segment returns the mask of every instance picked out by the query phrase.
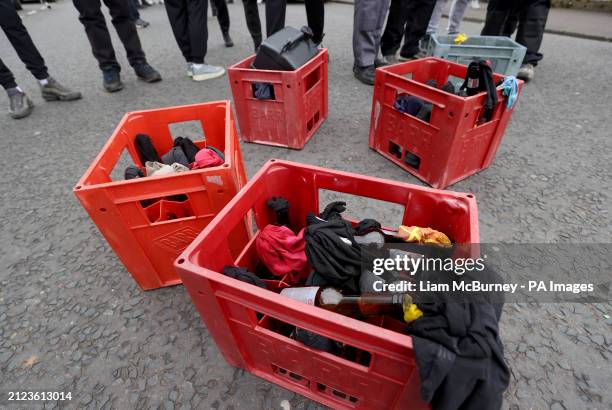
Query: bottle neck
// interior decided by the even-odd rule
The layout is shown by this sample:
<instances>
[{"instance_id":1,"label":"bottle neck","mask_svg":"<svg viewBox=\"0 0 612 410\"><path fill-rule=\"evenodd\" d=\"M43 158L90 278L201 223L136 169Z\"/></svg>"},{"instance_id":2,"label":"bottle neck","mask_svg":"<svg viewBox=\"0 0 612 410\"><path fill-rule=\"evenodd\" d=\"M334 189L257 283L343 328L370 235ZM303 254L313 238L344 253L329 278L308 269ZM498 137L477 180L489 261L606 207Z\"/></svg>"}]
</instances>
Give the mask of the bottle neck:
<instances>
[{"instance_id":1,"label":"bottle neck","mask_svg":"<svg viewBox=\"0 0 612 410\"><path fill-rule=\"evenodd\" d=\"M374 293L360 296L347 296L343 297L343 301L358 303L362 303L380 305L395 305L397 304L402 305L404 294L380 294Z\"/></svg>"},{"instance_id":2,"label":"bottle neck","mask_svg":"<svg viewBox=\"0 0 612 410\"><path fill-rule=\"evenodd\" d=\"M400 294L369 294L358 297L356 302L359 306L362 315L367 316L375 316L385 314L401 314L403 311L403 305L404 295Z\"/></svg>"}]
</instances>

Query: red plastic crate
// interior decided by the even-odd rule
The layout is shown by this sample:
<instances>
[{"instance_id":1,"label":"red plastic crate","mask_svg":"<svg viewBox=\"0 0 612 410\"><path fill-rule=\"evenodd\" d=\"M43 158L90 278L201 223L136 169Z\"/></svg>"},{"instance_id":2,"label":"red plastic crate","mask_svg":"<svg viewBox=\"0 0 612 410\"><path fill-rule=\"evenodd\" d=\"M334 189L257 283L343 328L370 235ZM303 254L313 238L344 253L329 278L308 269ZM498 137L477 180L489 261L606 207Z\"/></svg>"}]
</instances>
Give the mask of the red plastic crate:
<instances>
[{"instance_id":1,"label":"red plastic crate","mask_svg":"<svg viewBox=\"0 0 612 410\"><path fill-rule=\"evenodd\" d=\"M125 115L97 157L74 188L74 193L115 252L141 288L146 290L182 283L173 266L174 260L247 181L230 102L220 101L208 103L132 112ZM195 120L200 122L206 139L194 142L201 147L208 143L225 153L225 163L220 166L165 176L157 176L128 180L111 180L111 173L126 149L135 165L142 166L134 142L135 135L139 133L149 134L160 156L173 146L173 139L169 129L169 124ZM245 228L241 234L248 235Z\"/></svg>"},{"instance_id":2,"label":"red plastic crate","mask_svg":"<svg viewBox=\"0 0 612 410\"><path fill-rule=\"evenodd\" d=\"M211 335L228 362L276 384L336 409L421 409L429 407L420 398L420 386L410 336L392 330L405 327L401 323L385 317L381 327L298 302L274 292L237 281L220 273L225 265L239 265L253 271L258 261L255 245L257 231L251 240L234 243L231 234L247 214L251 215L259 228L275 221L275 214L267 208L266 201L274 195L289 199L291 225L296 228L304 225L307 212L319 212L319 190L328 190L367 197L404 205L403 224L427 226L443 231L458 243L479 243L476 201L472 195L439 190L279 160L270 160L228 204L178 258L175 266ZM312 348L288 337L286 324L299 327L357 348L356 360L351 360ZM288 286L282 281L267 281L269 289L276 290Z\"/></svg>"},{"instance_id":3,"label":"red plastic crate","mask_svg":"<svg viewBox=\"0 0 612 410\"><path fill-rule=\"evenodd\" d=\"M228 77L231 85L242 141L299 149L301 150L328 116L328 49L322 49L314 58L295 71L256 70L250 67L255 57L254 55L228 68ZM274 90L275 100L259 100L254 97L253 83L272 83Z\"/></svg>"},{"instance_id":4,"label":"red plastic crate","mask_svg":"<svg viewBox=\"0 0 612 410\"><path fill-rule=\"evenodd\" d=\"M485 92L471 97L460 97L426 85L426 80L434 79L440 87L449 79L461 83L466 74L467 66L436 58L425 58L377 69L372 109L369 142L370 147L428 184L436 188L444 188L486 168L492 163L513 111L506 109L506 100L498 89L498 100L491 121L478 125L486 98ZM401 94L410 94L432 103L433 107L429 123L394 109L395 98ZM421 158L417 169L404 161L407 151ZM503 79L502 75L494 74L495 83ZM519 80L519 94L524 82Z\"/></svg>"}]
</instances>

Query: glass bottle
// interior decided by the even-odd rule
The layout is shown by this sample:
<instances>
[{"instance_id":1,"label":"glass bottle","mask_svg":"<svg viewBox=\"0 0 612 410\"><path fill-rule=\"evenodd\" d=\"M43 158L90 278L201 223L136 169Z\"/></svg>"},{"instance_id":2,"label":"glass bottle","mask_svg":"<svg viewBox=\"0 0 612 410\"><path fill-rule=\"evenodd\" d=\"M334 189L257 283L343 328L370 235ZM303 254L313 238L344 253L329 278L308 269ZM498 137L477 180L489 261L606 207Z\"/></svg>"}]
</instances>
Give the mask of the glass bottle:
<instances>
[{"instance_id":1,"label":"glass bottle","mask_svg":"<svg viewBox=\"0 0 612 410\"><path fill-rule=\"evenodd\" d=\"M280 294L293 299L350 317L357 318L378 316L385 315L402 316L404 304L408 305L412 303L409 295L405 294L377 293L365 294L360 296L356 295L344 295L338 290L332 287L318 287L299 287L283 289Z\"/></svg>"}]
</instances>

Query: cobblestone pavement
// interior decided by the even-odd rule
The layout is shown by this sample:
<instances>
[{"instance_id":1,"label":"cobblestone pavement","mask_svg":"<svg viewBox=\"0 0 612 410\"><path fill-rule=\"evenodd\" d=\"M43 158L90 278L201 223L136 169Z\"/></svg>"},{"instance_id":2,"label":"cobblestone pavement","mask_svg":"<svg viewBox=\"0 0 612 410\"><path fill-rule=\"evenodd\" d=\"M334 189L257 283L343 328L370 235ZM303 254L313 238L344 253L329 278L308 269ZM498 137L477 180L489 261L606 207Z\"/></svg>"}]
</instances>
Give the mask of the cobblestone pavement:
<instances>
[{"instance_id":1,"label":"cobblestone pavement","mask_svg":"<svg viewBox=\"0 0 612 410\"><path fill-rule=\"evenodd\" d=\"M1 187L0 224L0 390L44 390L72 392L72 401L58 404L67 408L123 408L281 409L316 409L319 405L226 364L184 290L179 286L144 293L135 285L70 191L106 140L123 113L130 110L230 98L227 77L196 85L185 77L182 59L172 37L164 10L158 5L141 12L152 26L139 32L149 59L162 73L165 81L151 85L137 83L117 45L127 88L112 96L101 91L100 75L71 2L60 1L50 10L24 18L53 75L84 92L84 100L72 103L43 103L34 83L3 36L0 40L0 54L37 105L32 116L21 121L0 118ZM473 192L478 200L482 242L612 242L611 218L612 152L610 104L612 55L609 44L547 34L543 47L545 58L538 68L536 81L526 87L494 164L487 170L453 186L452 190ZM611 409L612 305L608 304L575 304L507 305L500 327L512 373L511 384L505 395L505 409ZM327 3L327 45L330 49L330 117L302 152L244 143L243 152L250 176L271 156L419 184L421 183L366 147L372 89L355 82L351 72L351 6ZM209 62L228 65L252 51L240 2L230 6L236 48L224 49L216 21L210 20ZM351 210L397 224L402 214L356 199L348 204ZM305 18L302 5L292 5L287 20L298 27ZM43 404L8 405L3 395L0 408L40 408ZM479 25L465 24L467 33L477 33ZM57 403L47 402L45 408L58 407Z\"/></svg>"}]
</instances>

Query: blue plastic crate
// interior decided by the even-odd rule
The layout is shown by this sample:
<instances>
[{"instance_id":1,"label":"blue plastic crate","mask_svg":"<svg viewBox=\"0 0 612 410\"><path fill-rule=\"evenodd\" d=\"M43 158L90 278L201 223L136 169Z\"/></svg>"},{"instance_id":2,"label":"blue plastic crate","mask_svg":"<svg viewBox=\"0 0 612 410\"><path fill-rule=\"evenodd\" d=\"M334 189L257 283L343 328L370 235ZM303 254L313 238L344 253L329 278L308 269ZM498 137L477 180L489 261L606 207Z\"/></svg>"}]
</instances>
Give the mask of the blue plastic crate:
<instances>
[{"instance_id":1,"label":"blue plastic crate","mask_svg":"<svg viewBox=\"0 0 612 410\"><path fill-rule=\"evenodd\" d=\"M442 58L454 62L466 65L476 59L482 59L490 61L495 72L503 75L509 75L516 76L524 58L526 52L526 48L508 37L500 36L470 36L466 41L459 45L454 42L456 35L432 35L427 48L427 55Z\"/></svg>"}]
</instances>

